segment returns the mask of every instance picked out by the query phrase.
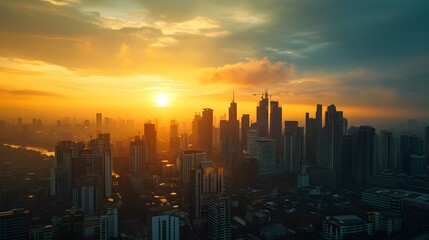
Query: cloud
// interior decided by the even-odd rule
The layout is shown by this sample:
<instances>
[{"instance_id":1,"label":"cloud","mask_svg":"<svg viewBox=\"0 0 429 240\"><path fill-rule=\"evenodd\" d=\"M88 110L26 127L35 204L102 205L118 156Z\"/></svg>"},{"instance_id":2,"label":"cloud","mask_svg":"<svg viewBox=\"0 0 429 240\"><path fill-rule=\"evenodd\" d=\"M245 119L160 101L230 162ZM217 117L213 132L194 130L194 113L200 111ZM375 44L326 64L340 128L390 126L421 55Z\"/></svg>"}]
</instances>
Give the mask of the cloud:
<instances>
[{"instance_id":1,"label":"cloud","mask_svg":"<svg viewBox=\"0 0 429 240\"><path fill-rule=\"evenodd\" d=\"M60 94L46 91L42 91L26 89L14 90L0 89L0 93L5 93L13 96L28 97L44 97L63 98L68 98L67 96Z\"/></svg>"},{"instance_id":2,"label":"cloud","mask_svg":"<svg viewBox=\"0 0 429 240\"><path fill-rule=\"evenodd\" d=\"M222 82L240 85L267 85L284 82L291 78L295 73L295 66L280 61L272 63L267 57L262 59L255 59L244 62L240 62L232 64L228 64L221 67L206 70L201 80L202 83L206 84L218 82Z\"/></svg>"}]
</instances>

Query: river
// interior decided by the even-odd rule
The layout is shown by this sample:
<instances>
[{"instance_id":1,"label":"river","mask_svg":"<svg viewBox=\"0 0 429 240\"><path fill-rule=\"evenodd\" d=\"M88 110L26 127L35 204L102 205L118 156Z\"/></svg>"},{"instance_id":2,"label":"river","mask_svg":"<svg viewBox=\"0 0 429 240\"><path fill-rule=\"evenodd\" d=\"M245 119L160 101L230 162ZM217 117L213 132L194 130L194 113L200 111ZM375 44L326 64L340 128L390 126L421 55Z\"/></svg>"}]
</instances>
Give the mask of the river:
<instances>
[{"instance_id":1,"label":"river","mask_svg":"<svg viewBox=\"0 0 429 240\"><path fill-rule=\"evenodd\" d=\"M3 145L12 147L13 148L23 148L27 150L30 150L40 152L42 154L49 156L55 156L55 152L53 151L49 151L46 149L38 147L30 146L24 146L12 144L3 144Z\"/></svg>"}]
</instances>

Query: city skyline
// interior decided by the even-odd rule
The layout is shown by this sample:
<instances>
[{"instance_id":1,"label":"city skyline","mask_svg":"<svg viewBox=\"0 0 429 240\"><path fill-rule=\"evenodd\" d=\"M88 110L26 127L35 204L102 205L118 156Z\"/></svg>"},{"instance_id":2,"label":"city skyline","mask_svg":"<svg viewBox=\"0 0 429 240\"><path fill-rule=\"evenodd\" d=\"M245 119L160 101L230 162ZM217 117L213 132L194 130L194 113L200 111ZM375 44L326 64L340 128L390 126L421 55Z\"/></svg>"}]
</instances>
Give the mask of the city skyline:
<instances>
[{"instance_id":1,"label":"city skyline","mask_svg":"<svg viewBox=\"0 0 429 240\"><path fill-rule=\"evenodd\" d=\"M267 88L273 100L280 102L287 120L303 121L305 112L311 112L315 104L335 104L359 123L376 119L405 119L405 116L418 119L429 119L427 108L428 48L426 44L429 32L424 26L426 2L420 1L410 4L397 1L347 3L332 1L325 3L304 3L297 1L272 1L160 2L130 0L119 3L112 1L50 1L1 1L0 8L2 19L0 26L0 76L3 80L0 86L0 103L1 117L48 117L56 119L66 116L89 117L95 112L102 112L111 117L185 119L204 108L213 108L215 117L227 114L231 93L235 90L239 116L247 113L254 122L256 114L254 104Z\"/></svg>"}]
</instances>

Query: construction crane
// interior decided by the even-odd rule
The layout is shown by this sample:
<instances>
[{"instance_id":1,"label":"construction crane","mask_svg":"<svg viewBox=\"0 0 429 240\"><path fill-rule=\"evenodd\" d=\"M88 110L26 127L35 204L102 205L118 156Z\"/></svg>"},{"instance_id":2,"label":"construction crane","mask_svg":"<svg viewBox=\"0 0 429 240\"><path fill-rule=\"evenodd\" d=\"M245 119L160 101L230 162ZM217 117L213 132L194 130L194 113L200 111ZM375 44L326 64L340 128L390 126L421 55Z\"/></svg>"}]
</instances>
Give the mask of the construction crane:
<instances>
[{"instance_id":1,"label":"construction crane","mask_svg":"<svg viewBox=\"0 0 429 240\"><path fill-rule=\"evenodd\" d=\"M267 98L268 96L268 91L266 88L265 93L261 93L261 99L264 99L264 97ZM260 94L256 93L252 93L252 96L257 96Z\"/></svg>"}]
</instances>

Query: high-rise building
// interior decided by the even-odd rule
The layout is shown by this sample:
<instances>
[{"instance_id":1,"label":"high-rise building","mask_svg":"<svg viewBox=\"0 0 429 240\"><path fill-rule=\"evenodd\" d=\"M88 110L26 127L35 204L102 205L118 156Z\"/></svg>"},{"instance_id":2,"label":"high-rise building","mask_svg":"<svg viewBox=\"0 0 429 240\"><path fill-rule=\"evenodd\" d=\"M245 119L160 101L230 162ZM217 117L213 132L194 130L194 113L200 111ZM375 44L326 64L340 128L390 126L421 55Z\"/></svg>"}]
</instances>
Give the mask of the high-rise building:
<instances>
[{"instance_id":1,"label":"high-rise building","mask_svg":"<svg viewBox=\"0 0 429 240\"><path fill-rule=\"evenodd\" d=\"M190 137L190 141L192 148L190 149L199 149L199 141L198 143L199 134L198 129L199 131L199 123L201 119L201 115L199 113L195 113L194 118L192 122L192 133Z\"/></svg>"},{"instance_id":2,"label":"high-rise building","mask_svg":"<svg viewBox=\"0 0 429 240\"><path fill-rule=\"evenodd\" d=\"M377 160L377 146L375 130L372 126L360 126L358 130L357 143L357 162L356 169L357 173L356 175L356 179L358 186L366 186L370 177L376 175L377 171L377 166L376 168Z\"/></svg>"},{"instance_id":3,"label":"high-rise building","mask_svg":"<svg viewBox=\"0 0 429 240\"><path fill-rule=\"evenodd\" d=\"M102 131L102 113L96 113L96 129L97 133L98 133Z\"/></svg>"},{"instance_id":4,"label":"high-rise building","mask_svg":"<svg viewBox=\"0 0 429 240\"><path fill-rule=\"evenodd\" d=\"M143 173L144 168L145 168L147 156L147 151L143 140L140 136L136 136L132 142L131 140L129 152L130 150L129 171L131 173Z\"/></svg>"},{"instance_id":5,"label":"high-rise building","mask_svg":"<svg viewBox=\"0 0 429 240\"><path fill-rule=\"evenodd\" d=\"M191 175L192 176L190 186L190 204L193 211L193 215L197 218L201 218L203 214L207 212L208 208L208 201L214 196L219 194L223 194L224 190L223 168L219 168L211 161L205 161L200 163L198 167L194 170L192 170Z\"/></svg>"},{"instance_id":6,"label":"high-rise building","mask_svg":"<svg viewBox=\"0 0 429 240\"><path fill-rule=\"evenodd\" d=\"M150 235L152 240L179 240L180 238L180 221L179 217L171 215L172 214L159 214L161 215L156 215L152 216L150 220L151 222Z\"/></svg>"},{"instance_id":7,"label":"high-rise building","mask_svg":"<svg viewBox=\"0 0 429 240\"><path fill-rule=\"evenodd\" d=\"M257 106L257 129L260 137L268 137L269 135L269 128L268 123L269 125L268 116L268 105L269 101L268 97L268 93L266 91L266 93L262 95L261 99L259 102L259 106Z\"/></svg>"},{"instance_id":8,"label":"high-rise building","mask_svg":"<svg viewBox=\"0 0 429 240\"><path fill-rule=\"evenodd\" d=\"M217 240L227 240L231 239L231 203L228 197L217 196L210 199L208 203L208 239Z\"/></svg>"},{"instance_id":9,"label":"high-rise building","mask_svg":"<svg viewBox=\"0 0 429 240\"><path fill-rule=\"evenodd\" d=\"M207 161L207 155L204 151L200 150L188 150L182 152L181 155L179 163L180 171L180 179L183 184L188 184L190 180L191 176L191 170L197 168L200 163L204 161Z\"/></svg>"},{"instance_id":10,"label":"high-rise building","mask_svg":"<svg viewBox=\"0 0 429 240\"><path fill-rule=\"evenodd\" d=\"M220 123L220 153L221 157L222 165L225 168L228 175L232 169L232 162L234 150L233 147L233 139L231 126L228 121L224 120L221 120Z\"/></svg>"},{"instance_id":11,"label":"high-rise building","mask_svg":"<svg viewBox=\"0 0 429 240\"><path fill-rule=\"evenodd\" d=\"M51 195L54 195L56 199L61 200L71 200L71 196L72 180L71 181L72 173L72 159L78 157L81 153L85 146L83 142L78 142L80 143L69 141L61 141L56 145L55 150L56 166L53 171L51 181L55 181L51 185L53 184L55 192L51 192Z\"/></svg>"},{"instance_id":12,"label":"high-rise building","mask_svg":"<svg viewBox=\"0 0 429 240\"><path fill-rule=\"evenodd\" d=\"M429 166L429 126L426 126L424 129L424 153L426 157L426 166Z\"/></svg>"},{"instance_id":13,"label":"high-rise building","mask_svg":"<svg viewBox=\"0 0 429 240\"><path fill-rule=\"evenodd\" d=\"M305 128L305 157L306 161L314 165L318 164L317 163L317 149L318 151L317 142L317 138L320 133L322 129L322 106L321 104L317 104L316 118L311 118L309 117L309 113L306 113Z\"/></svg>"},{"instance_id":14,"label":"high-rise building","mask_svg":"<svg viewBox=\"0 0 429 240\"><path fill-rule=\"evenodd\" d=\"M147 160L148 164L154 164L158 163L157 160L157 133L155 124L153 124L149 122L144 124L144 140L146 145L147 151Z\"/></svg>"},{"instance_id":15,"label":"high-rise building","mask_svg":"<svg viewBox=\"0 0 429 240\"><path fill-rule=\"evenodd\" d=\"M413 155L411 156L410 171L410 175L420 177L424 177L428 176L428 172L426 162L425 156L423 155Z\"/></svg>"},{"instance_id":16,"label":"high-rise building","mask_svg":"<svg viewBox=\"0 0 429 240\"><path fill-rule=\"evenodd\" d=\"M304 158L304 128L298 126L298 121L286 121L285 124L284 145L284 154L282 167L286 172L293 173L297 173L301 171Z\"/></svg>"},{"instance_id":17,"label":"high-rise building","mask_svg":"<svg viewBox=\"0 0 429 240\"><path fill-rule=\"evenodd\" d=\"M283 150L282 143L282 109L279 105L279 101L271 101L270 104L270 138L275 140L276 148L276 161L279 162L282 157Z\"/></svg>"},{"instance_id":18,"label":"high-rise building","mask_svg":"<svg viewBox=\"0 0 429 240\"><path fill-rule=\"evenodd\" d=\"M57 166L51 175L51 181L56 181L52 184L52 189L55 190L54 196L58 199L71 203L75 206L84 209L84 214L90 214L95 212L100 213L104 199L110 197L112 192L112 180L111 176L112 170L112 155L110 143L110 134L98 134L98 138L90 140L86 149L83 142L79 142L63 141L58 143L56 147L56 154Z\"/></svg>"},{"instance_id":19,"label":"high-rise building","mask_svg":"<svg viewBox=\"0 0 429 240\"><path fill-rule=\"evenodd\" d=\"M229 126L231 138L232 142L231 141L233 151L237 151L239 148L239 121L237 117L237 103L236 103L234 98L234 94L233 93L233 98L231 104L230 102L229 113L228 124Z\"/></svg>"},{"instance_id":20,"label":"high-rise building","mask_svg":"<svg viewBox=\"0 0 429 240\"><path fill-rule=\"evenodd\" d=\"M18 209L14 209L9 211L0 212L0 239L24 239L22 240L28 239L29 235L29 211L22 208Z\"/></svg>"},{"instance_id":21,"label":"high-rise building","mask_svg":"<svg viewBox=\"0 0 429 240\"><path fill-rule=\"evenodd\" d=\"M118 212L116 208L112 208L114 209L108 209L106 213L106 214L100 216L100 240L103 240L118 239L119 232L118 229Z\"/></svg>"},{"instance_id":22,"label":"high-rise building","mask_svg":"<svg viewBox=\"0 0 429 240\"><path fill-rule=\"evenodd\" d=\"M209 108L204 108L203 110L201 119L198 122L198 147L206 152L208 158L210 161L213 153L213 110Z\"/></svg>"},{"instance_id":23,"label":"high-rise building","mask_svg":"<svg viewBox=\"0 0 429 240\"><path fill-rule=\"evenodd\" d=\"M243 114L241 120L241 144L242 150L248 150L247 147L247 132L250 128L250 115L248 114Z\"/></svg>"},{"instance_id":24,"label":"high-rise building","mask_svg":"<svg viewBox=\"0 0 429 240\"><path fill-rule=\"evenodd\" d=\"M345 134L345 125L346 121L343 117L343 111L337 111L335 105L329 105L325 114L325 126L321 130L317 132L316 143L317 148L316 161L317 165L327 170L330 175L334 176L336 182L338 182L338 178L342 168L341 163L342 136ZM317 131L317 127L321 120L316 120L316 131Z\"/></svg>"},{"instance_id":25,"label":"high-rise building","mask_svg":"<svg viewBox=\"0 0 429 240\"><path fill-rule=\"evenodd\" d=\"M386 130L382 130L381 132L380 130L379 143L379 154L377 168L382 169L386 169L397 168L398 166L397 161L396 146L396 142L392 132Z\"/></svg>"},{"instance_id":26,"label":"high-rise building","mask_svg":"<svg viewBox=\"0 0 429 240\"><path fill-rule=\"evenodd\" d=\"M170 143L169 141L170 158L171 162L175 162L178 157L181 150L181 140L179 136L178 126L178 122L175 120L171 120L170 123Z\"/></svg>"},{"instance_id":27,"label":"high-rise building","mask_svg":"<svg viewBox=\"0 0 429 240\"><path fill-rule=\"evenodd\" d=\"M276 171L275 140L273 139L261 138L257 138L256 141L256 156L258 163L258 174L261 175L266 175L275 173L277 170Z\"/></svg>"},{"instance_id":28,"label":"high-rise building","mask_svg":"<svg viewBox=\"0 0 429 240\"><path fill-rule=\"evenodd\" d=\"M259 137L258 131L255 129L249 129L247 132L247 150L252 157L256 157L257 153L257 148L256 139L260 138Z\"/></svg>"},{"instance_id":29,"label":"high-rise building","mask_svg":"<svg viewBox=\"0 0 429 240\"><path fill-rule=\"evenodd\" d=\"M404 173L407 174L411 174L411 167L412 155L422 155L423 153L423 142L421 138L415 135L410 135L406 134L408 135L401 135L400 138L400 164Z\"/></svg>"}]
</instances>

